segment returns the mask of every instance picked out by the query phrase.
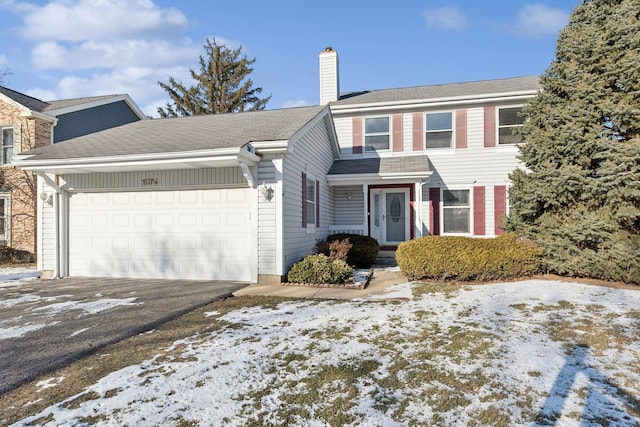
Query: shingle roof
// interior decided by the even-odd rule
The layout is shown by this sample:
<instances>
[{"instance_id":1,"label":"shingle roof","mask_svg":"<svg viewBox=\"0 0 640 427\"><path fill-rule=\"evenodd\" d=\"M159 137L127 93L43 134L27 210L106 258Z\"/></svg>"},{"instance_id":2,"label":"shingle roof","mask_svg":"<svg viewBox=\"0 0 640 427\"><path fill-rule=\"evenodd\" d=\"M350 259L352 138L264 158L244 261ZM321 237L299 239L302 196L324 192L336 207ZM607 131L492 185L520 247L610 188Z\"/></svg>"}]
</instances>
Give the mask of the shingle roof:
<instances>
[{"instance_id":1,"label":"shingle roof","mask_svg":"<svg viewBox=\"0 0 640 427\"><path fill-rule=\"evenodd\" d=\"M504 79L457 83L442 84L391 89L375 90L341 94L339 101L331 103L331 107L352 105L424 100L443 98L470 96L495 93L502 93L524 91L534 91L540 89L539 76L524 76Z\"/></svg>"},{"instance_id":2,"label":"shingle roof","mask_svg":"<svg viewBox=\"0 0 640 427\"><path fill-rule=\"evenodd\" d=\"M88 97L66 99L60 100L44 101L13 90L2 86L0 86L0 92L11 99L29 109L38 112L45 112L73 106L80 105L92 102L112 98L121 97L124 95L107 95Z\"/></svg>"},{"instance_id":3,"label":"shingle roof","mask_svg":"<svg viewBox=\"0 0 640 427\"><path fill-rule=\"evenodd\" d=\"M307 123L320 114L327 107L321 106L273 110L266 110L238 113L182 117L139 121L76 138L57 144L43 147L28 151L24 155L34 155L28 160L52 160L134 155L193 151L223 148L241 147L252 141L271 141L288 140Z\"/></svg>"},{"instance_id":4,"label":"shingle roof","mask_svg":"<svg viewBox=\"0 0 640 427\"><path fill-rule=\"evenodd\" d=\"M327 175L373 174L378 174L382 175L401 172L406 173L417 173L430 171L428 156L414 156L370 158L347 160L335 160Z\"/></svg>"},{"instance_id":5,"label":"shingle roof","mask_svg":"<svg viewBox=\"0 0 640 427\"><path fill-rule=\"evenodd\" d=\"M14 101L22 105L27 108L38 112L42 112L49 107L50 103L29 96L21 93L2 86L0 86L0 92Z\"/></svg>"},{"instance_id":6,"label":"shingle roof","mask_svg":"<svg viewBox=\"0 0 640 427\"><path fill-rule=\"evenodd\" d=\"M73 106L80 105L96 101L123 96L123 95L114 94L112 95L108 95L88 97L76 98L59 100L47 101L48 107L42 111L47 111L56 110Z\"/></svg>"}]
</instances>

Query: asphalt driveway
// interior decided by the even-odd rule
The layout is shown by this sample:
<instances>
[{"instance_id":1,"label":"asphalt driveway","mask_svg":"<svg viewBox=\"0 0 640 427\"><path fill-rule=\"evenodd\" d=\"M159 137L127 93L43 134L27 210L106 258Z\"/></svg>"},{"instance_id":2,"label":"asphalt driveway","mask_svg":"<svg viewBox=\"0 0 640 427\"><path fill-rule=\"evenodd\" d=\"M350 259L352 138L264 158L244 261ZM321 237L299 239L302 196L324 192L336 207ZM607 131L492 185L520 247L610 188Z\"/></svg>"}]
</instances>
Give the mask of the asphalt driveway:
<instances>
[{"instance_id":1,"label":"asphalt driveway","mask_svg":"<svg viewBox=\"0 0 640 427\"><path fill-rule=\"evenodd\" d=\"M57 280L26 280L0 283L0 395L40 376L66 365L107 345L148 330L217 299L224 298L247 285L239 283L174 280L84 278L68 278Z\"/></svg>"}]
</instances>

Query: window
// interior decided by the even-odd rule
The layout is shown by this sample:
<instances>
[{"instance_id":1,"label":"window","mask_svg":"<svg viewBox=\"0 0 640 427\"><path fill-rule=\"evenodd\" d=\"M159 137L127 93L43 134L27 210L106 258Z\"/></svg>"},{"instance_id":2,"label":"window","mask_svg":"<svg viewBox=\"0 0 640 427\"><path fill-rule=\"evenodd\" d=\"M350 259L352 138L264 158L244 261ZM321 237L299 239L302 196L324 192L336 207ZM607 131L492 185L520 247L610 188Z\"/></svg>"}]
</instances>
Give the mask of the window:
<instances>
[{"instance_id":1,"label":"window","mask_svg":"<svg viewBox=\"0 0 640 427\"><path fill-rule=\"evenodd\" d=\"M365 118L365 151L373 151L388 150L390 146L390 128L389 117L379 117L375 118Z\"/></svg>"},{"instance_id":2,"label":"window","mask_svg":"<svg viewBox=\"0 0 640 427\"><path fill-rule=\"evenodd\" d=\"M443 190L443 232L455 234L470 233L470 190Z\"/></svg>"},{"instance_id":3,"label":"window","mask_svg":"<svg viewBox=\"0 0 640 427\"><path fill-rule=\"evenodd\" d=\"M0 144L2 148L1 155L1 164L7 164L11 162L13 155L13 147L14 143L13 132L13 128L9 127L1 128L0 139Z\"/></svg>"},{"instance_id":4,"label":"window","mask_svg":"<svg viewBox=\"0 0 640 427\"><path fill-rule=\"evenodd\" d=\"M5 245L9 245L10 225L11 224L10 217L10 195L6 194L0 194L0 244Z\"/></svg>"},{"instance_id":5,"label":"window","mask_svg":"<svg viewBox=\"0 0 640 427\"><path fill-rule=\"evenodd\" d=\"M513 134L513 130L517 127L521 126L524 122L524 118L520 116L521 107L515 107L513 108L500 108L498 111L498 142L500 145L515 144L522 142L522 139L518 136Z\"/></svg>"},{"instance_id":6,"label":"window","mask_svg":"<svg viewBox=\"0 0 640 427\"><path fill-rule=\"evenodd\" d=\"M452 112L443 112L439 113L426 113L426 149L437 148L450 148L452 144L453 130L452 123L453 125Z\"/></svg>"},{"instance_id":7,"label":"window","mask_svg":"<svg viewBox=\"0 0 640 427\"><path fill-rule=\"evenodd\" d=\"M306 219L306 225L311 226L315 225L316 221L316 185L315 180L306 177L305 205Z\"/></svg>"}]
</instances>

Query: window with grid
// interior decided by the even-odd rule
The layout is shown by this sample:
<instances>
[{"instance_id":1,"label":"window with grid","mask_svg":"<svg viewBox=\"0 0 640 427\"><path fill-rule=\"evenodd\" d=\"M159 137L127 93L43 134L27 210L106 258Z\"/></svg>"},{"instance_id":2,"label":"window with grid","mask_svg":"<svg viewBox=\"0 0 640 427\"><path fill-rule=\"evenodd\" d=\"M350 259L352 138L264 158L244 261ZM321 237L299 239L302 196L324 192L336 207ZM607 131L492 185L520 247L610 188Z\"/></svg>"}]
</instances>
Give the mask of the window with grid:
<instances>
[{"instance_id":1,"label":"window with grid","mask_svg":"<svg viewBox=\"0 0 640 427\"><path fill-rule=\"evenodd\" d=\"M470 217L471 213L470 198L470 190L443 190L443 216L443 232L453 234L465 234L470 233Z\"/></svg>"},{"instance_id":2,"label":"window with grid","mask_svg":"<svg viewBox=\"0 0 640 427\"><path fill-rule=\"evenodd\" d=\"M441 112L437 113L426 113L426 149L439 148L449 148L452 146L453 134L453 125L452 112Z\"/></svg>"},{"instance_id":3,"label":"window with grid","mask_svg":"<svg viewBox=\"0 0 640 427\"><path fill-rule=\"evenodd\" d=\"M374 151L389 150L390 146L390 124L389 117L378 117L374 118L365 118L365 134L364 139L365 151Z\"/></svg>"},{"instance_id":4,"label":"window with grid","mask_svg":"<svg viewBox=\"0 0 640 427\"><path fill-rule=\"evenodd\" d=\"M12 159L13 155L14 140L13 135L13 127L2 127L0 134L0 146L2 147L1 154L0 164L4 165L10 163Z\"/></svg>"},{"instance_id":5,"label":"window with grid","mask_svg":"<svg viewBox=\"0 0 640 427\"><path fill-rule=\"evenodd\" d=\"M522 142L520 136L514 134L513 131L524 123L524 119L521 115L521 107L514 107L510 108L500 108L498 111L498 143L501 145L517 144Z\"/></svg>"}]
</instances>

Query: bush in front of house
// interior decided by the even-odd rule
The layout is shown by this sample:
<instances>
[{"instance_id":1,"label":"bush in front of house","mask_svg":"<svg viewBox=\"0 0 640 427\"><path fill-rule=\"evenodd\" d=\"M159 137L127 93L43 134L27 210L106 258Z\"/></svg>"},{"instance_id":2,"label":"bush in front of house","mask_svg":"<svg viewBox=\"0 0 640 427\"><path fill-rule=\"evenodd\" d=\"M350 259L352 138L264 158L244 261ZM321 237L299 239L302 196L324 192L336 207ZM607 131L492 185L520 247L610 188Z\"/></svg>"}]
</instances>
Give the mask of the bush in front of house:
<instances>
[{"instance_id":1,"label":"bush in front of house","mask_svg":"<svg viewBox=\"0 0 640 427\"><path fill-rule=\"evenodd\" d=\"M348 240L352 247L348 250L346 263L359 267L370 267L374 263L378 256L379 252L379 245L376 239L366 236L356 234L339 233L327 236L326 242L318 242L316 248L318 253L322 253L328 256L330 255L330 250L329 246L332 242Z\"/></svg>"},{"instance_id":2,"label":"bush in front of house","mask_svg":"<svg viewBox=\"0 0 640 427\"><path fill-rule=\"evenodd\" d=\"M20 250L13 248L9 246L0 246L0 264L16 264L31 263L35 262L35 258L33 254L27 251Z\"/></svg>"},{"instance_id":3,"label":"bush in front of house","mask_svg":"<svg viewBox=\"0 0 640 427\"><path fill-rule=\"evenodd\" d=\"M340 284L351 283L354 281L353 268L344 261L331 258L323 254L313 254L306 257L293 265L287 275L287 281L295 283L322 284Z\"/></svg>"},{"instance_id":4,"label":"bush in front of house","mask_svg":"<svg viewBox=\"0 0 640 427\"><path fill-rule=\"evenodd\" d=\"M452 236L428 236L401 243L396 252L396 260L402 272L411 280L442 280L483 281L502 280L528 276L539 272L541 265L541 250L531 242L523 240L513 233L508 233L490 239Z\"/></svg>"}]
</instances>

